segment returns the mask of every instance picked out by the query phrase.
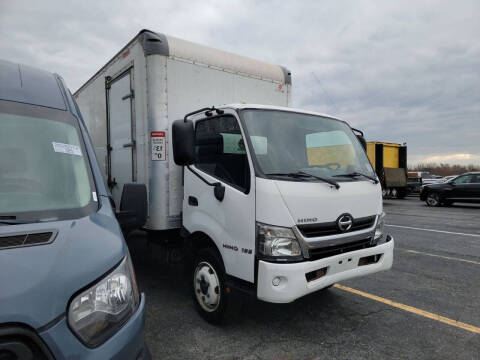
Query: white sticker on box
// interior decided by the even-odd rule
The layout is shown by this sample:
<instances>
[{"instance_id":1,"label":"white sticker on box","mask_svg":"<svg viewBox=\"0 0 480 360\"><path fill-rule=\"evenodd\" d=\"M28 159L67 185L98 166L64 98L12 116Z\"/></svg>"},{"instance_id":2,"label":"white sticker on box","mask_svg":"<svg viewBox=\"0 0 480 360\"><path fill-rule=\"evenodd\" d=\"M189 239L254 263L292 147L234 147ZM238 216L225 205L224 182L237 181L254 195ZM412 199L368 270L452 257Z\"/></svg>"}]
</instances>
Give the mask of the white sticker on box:
<instances>
[{"instance_id":1,"label":"white sticker on box","mask_svg":"<svg viewBox=\"0 0 480 360\"><path fill-rule=\"evenodd\" d=\"M52 142L53 147L55 152L60 153L64 153L73 155L82 156L81 150L79 146L68 144L60 143L56 142Z\"/></svg>"},{"instance_id":2,"label":"white sticker on box","mask_svg":"<svg viewBox=\"0 0 480 360\"><path fill-rule=\"evenodd\" d=\"M152 131L151 134L151 146L152 160L155 161L165 161L166 159L166 131Z\"/></svg>"}]
</instances>

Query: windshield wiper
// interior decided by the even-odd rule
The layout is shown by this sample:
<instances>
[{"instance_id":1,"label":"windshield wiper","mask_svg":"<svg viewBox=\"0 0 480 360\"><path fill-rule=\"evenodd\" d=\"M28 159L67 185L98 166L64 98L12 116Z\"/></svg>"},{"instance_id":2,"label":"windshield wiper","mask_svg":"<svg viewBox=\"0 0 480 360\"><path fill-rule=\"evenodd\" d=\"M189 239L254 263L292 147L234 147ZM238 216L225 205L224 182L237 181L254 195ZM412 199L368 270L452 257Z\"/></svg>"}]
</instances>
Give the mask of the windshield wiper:
<instances>
[{"instance_id":1,"label":"windshield wiper","mask_svg":"<svg viewBox=\"0 0 480 360\"><path fill-rule=\"evenodd\" d=\"M294 178L314 178L322 181L328 183L338 189L340 188L340 185L336 181L321 177L310 174L302 171L297 171L299 172L283 173L269 173L265 175L272 176L286 176Z\"/></svg>"},{"instance_id":2,"label":"windshield wiper","mask_svg":"<svg viewBox=\"0 0 480 360\"><path fill-rule=\"evenodd\" d=\"M362 173L356 172L352 172L350 173L334 175L334 177L356 177L361 176L373 181L374 184L376 184L379 182L377 178Z\"/></svg>"},{"instance_id":3,"label":"windshield wiper","mask_svg":"<svg viewBox=\"0 0 480 360\"><path fill-rule=\"evenodd\" d=\"M38 220L24 220L16 219L16 216L0 216L0 224L8 225L12 225L23 224L41 222Z\"/></svg>"}]
</instances>

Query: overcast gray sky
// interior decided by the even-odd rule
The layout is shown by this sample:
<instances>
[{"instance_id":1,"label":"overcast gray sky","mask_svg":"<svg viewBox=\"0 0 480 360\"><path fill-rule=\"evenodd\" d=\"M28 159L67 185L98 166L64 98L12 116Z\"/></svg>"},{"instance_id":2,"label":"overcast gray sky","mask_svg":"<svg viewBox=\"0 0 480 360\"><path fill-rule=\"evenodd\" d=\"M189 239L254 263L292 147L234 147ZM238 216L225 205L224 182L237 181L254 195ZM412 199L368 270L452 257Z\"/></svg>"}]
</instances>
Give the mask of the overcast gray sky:
<instances>
[{"instance_id":1,"label":"overcast gray sky","mask_svg":"<svg viewBox=\"0 0 480 360\"><path fill-rule=\"evenodd\" d=\"M480 164L480 1L317 1L224 1L214 0L192 1L169 0L157 1L97 1L47 1L0 0L0 57L57 72L62 75L73 92L108 60L140 30L146 28L273 63L285 65L293 72L293 106L310 109L337 116L364 130L368 139L408 143L409 162L427 161Z\"/></svg>"}]
</instances>

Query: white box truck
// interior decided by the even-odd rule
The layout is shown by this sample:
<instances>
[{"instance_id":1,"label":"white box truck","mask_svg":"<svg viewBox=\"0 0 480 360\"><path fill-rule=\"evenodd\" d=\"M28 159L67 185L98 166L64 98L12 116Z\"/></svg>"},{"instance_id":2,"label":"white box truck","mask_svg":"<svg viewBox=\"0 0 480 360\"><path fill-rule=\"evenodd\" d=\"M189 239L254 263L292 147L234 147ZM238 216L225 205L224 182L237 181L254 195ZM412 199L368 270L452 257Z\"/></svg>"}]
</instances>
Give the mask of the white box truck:
<instances>
[{"instance_id":1,"label":"white box truck","mask_svg":"<svg viewBox=\"0 0 480 360\"><path fill-rule=\"evenodd\" d=\"M209 322L220 322L232 302L232 295L239 291L252 293L262 301L287 303L312 292L329 287L336 282L389 269L392 265L394 241L391 236L383 234L383 216L381 186L367 157L363 135L343 121L312 112L288 108L290 100L290 73L283 68L143 30L75 94L104 167L107 180L117 205L123 183L134 181L147 184L149 197L149 230L181 229L182 243L195 304L201 315ZM238 103L210 107L230 102ZM262 103L267 105L255 105L248 102Z\"/></svg>"},{"instance_id":2,"label":"white box truck","mask_svg":"<svg viewBox=\"0 0 480 360\"><path fill-rule=\"evenodd\" d=\"M104 66L75 93L75 97L85 117L102 168L116 205L119 206L123 184L130 182L138 182L147 184L149 196L149 219L145 227L152 230L174 229L181 227L181 218L183 193L182 184L182 169L174 164L171 154L170 127L173 120L181 118L188 112L210 104L223 104L235 102L250 102L286 106L290 105L291 77L289 71L284 68L146 30L142 30Z\"/></svg>"}]
</instances>

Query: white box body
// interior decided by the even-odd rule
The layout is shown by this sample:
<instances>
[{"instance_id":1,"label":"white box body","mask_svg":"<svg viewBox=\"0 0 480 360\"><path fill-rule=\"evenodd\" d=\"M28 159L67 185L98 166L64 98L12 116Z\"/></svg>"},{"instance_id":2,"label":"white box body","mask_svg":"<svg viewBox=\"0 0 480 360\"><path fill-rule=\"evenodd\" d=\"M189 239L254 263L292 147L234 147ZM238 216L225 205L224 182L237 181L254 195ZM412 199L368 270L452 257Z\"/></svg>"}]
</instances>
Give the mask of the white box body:
<instances>
[{"instance_id":1,"label":"white box body","mask_svg":"<svg viewBox=\"0 0 480 360\"><path fill-rule=\"evenodd\" d=\"M117 207L120 206L121 191L124 183L137 182L147 184L149 204L149 215L146 228L152 230L167 230L181 227L183 191L182 180L182 168L176 165L173 160L170 137L172 122L199 108L234 103L252 103L282 106L291 106L291 72L280 66L266 63L149 31L143 30L76 92L75 96L91 136L105 180L110 182L112 195Z\"/></svg>"}]
</instances>

